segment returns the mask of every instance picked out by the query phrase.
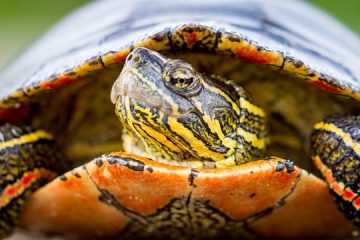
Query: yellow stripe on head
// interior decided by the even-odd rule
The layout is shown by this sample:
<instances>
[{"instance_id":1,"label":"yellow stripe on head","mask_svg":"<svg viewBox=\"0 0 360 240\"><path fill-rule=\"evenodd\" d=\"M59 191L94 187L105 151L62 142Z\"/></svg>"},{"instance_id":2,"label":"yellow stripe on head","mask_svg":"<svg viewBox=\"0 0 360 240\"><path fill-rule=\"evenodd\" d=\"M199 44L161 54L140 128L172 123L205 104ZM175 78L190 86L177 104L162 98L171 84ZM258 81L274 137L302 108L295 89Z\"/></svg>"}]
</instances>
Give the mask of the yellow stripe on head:
<instances>
[{"instance_id":1,"label":"yellow stripe on head","mask_svg":"<svg viewBox=\"0 0 360 240\"><path fill-rule=\"evenodd\" d=\"M253 104L249 101L243 97L241 97L239 101L240 101L240 106L248 111L248 112L263 118L265 118L266 114L265 114L264 110L257 106Z\"/></svg>"},{"instance_id":2,"label":"yellow stripe on head","mask_svg":"<svg viewBox=\"0 0 360 240\"><path fill-rule=\"evenodd\" d=\"M169 162L187 162L195 166L202 162L204 167L221 167L251 161L263 151L266 145L265 114L261 109L250 102L242 92L241 88L221 80L217 81L200 74L188 63L181 60L173 60L147 49L135 49L128 57L119 78L115 82L112 93L112 99L117 101L116 113L127 129L142 141L146 151L155 159L160 161L165 160Z\"/></svg>"},{"instance_id":3,"label":"yellow stripe on head","mask_svg":"<svg viewBox=\"0 0 360 240\"><path fill-rule=\"evenodd\" d=\"M150 81L144 76L135 68L131 68L131 72L134 74L151 88L152 91L157 92L159 96L162 96L162 100L171 106L172 106L172 114L176 115L180 115L179 108L178 104L175 102L174 101L169 95L165 94L165 92L164 90L157 87L154 83Z\"/></svg>"},{"instance_id":4,"label":"yellow stripe on head","mask_svg":"<svg viewBox=\"0 0 360 240\"><path fill-rule=\"evenodd\" d=\"M211 86L204 81L203 82L204 87L213 92L223 97L231 106L234 111L239 114L240 110L238 104L232 100L230 96L229 96L224 92L220 89L216 87Z\"/></svg>"},{"instance_id":5,"label":"yellow stripe on head","mask_svg":"<svg viewBox=\"0 0 360 240\"><path fill-rule=\"evenodd\" d=\"M175 132L190 144L191 148L192 151L197 153L196 154L200 157L209 158L213 159L217 161L219 160L223 160L227 157L222 153L219 153L211 150L206 146L204 142L199 139L195 137L193 132L187 128L175 118L173 118L169 117L168 122L170 129L174 132Z\"/></svg>"},{"instance_id":6,"label":"yellow stripe on head","mask_svg":"<svg viewBox=\"0 0 360 240\"><path fill-rule=\"evenodd\" d=\"M249 132L245 130L240 127L240 128L237 129L237 134L243 137L245 141L251 143L251 146L260 149L264 149L269 141L269 139L267 138L257 138L259 137L255 134Z\"/></svg>"}]
</instances>

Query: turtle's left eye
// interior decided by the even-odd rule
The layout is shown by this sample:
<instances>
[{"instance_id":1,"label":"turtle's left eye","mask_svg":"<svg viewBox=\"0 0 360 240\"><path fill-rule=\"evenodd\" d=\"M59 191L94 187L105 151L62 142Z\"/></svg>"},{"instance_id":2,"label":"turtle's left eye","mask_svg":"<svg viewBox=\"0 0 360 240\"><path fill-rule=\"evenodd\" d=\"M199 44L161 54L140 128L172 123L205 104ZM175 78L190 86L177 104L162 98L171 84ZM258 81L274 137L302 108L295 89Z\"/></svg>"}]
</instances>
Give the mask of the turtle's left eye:
<instances>
[{"instance_id":1,"label":"turtle's left eye","mask_svg":"<svg viewBox=\"0 0 360 240\"><path fill-rule=\"evenodd\" d=\"M169 80L171 85L175 87L175 88L182 89L189 87L193 82L193 77L185 77L187 76L181 77L181 76L179 77L171 77Z\"/></svg>"},{"instance_id":2,"label":"turtle's left eye","mask_svg":"<svg viewBox=\"0 0 360 240\"><path fill-rule=\"evenodd\" d=\"M177 92L178 94L185 95L191 95L195 94L198 90L200 85L200 81L197 74L192 68L191 66L182 62L179 62L182 64L172 64L165 69L163 78L164 80L165 86L171 90Z\"/></svg>"}]
</instances>

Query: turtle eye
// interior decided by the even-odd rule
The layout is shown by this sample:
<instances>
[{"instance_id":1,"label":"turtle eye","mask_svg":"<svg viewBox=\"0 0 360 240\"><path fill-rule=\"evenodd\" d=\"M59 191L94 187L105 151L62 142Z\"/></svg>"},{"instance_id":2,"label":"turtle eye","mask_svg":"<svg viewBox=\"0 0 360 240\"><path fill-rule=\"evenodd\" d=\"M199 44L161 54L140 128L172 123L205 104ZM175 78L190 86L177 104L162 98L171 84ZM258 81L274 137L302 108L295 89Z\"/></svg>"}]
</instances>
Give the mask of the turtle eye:
<instances>
[{"instance_id":1,"label":"turtle eye","mask_svg":"<svg viewBox=\"0 0 360 240\"><path fill-rule=\"evenodd\" d=\"M183 89L189 87L193 82L194 78L192 77L177 77L173 77L169 79L171 85L178 89Z\"/></svg>"},{"instance_id":2,"label":"turtle eye","mask_svg":"<svg viewBox=\"0 0 360 240\"><path fill-rule=\"evenodd\" d=\"M189 64L180 61L175 64L173 63L168 65L165 69L163 78L166 87L171 90L181 95L192 95L199 91L198 90L200 85L200 81L197 74Z\"/></svg>"}]
</instances>

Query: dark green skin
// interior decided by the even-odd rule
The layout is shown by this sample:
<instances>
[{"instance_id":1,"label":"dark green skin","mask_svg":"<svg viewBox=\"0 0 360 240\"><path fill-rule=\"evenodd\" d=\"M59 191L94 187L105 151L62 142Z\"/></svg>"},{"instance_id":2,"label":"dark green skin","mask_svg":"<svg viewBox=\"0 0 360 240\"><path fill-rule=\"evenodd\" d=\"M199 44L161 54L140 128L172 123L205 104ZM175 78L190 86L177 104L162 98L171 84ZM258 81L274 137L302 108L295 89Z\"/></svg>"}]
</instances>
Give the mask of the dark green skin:
<instances>
[{"instance_id":1,"label":"dark green skin","mask_svg":"<svg viewBox=\"0 0 360 240\"><path fill-rule=\"evenodd\" d=\"M4 191L7 186L15 183L23 177L25 173L34 171L36 169L42 169L44 168L54 173L58 171L63 171L65 170L60 168L62 167L54 147L54 142L50 140L40 139L40 140L7 148L0 150L0 194ZM14 198L4 207L0 208L0 238L6 237L13 229L17 222L18 216L31 193L51 180L44 176L26 187L23 192L15 198ZM19 137L33 132L32 128L26 127L20 127L9 124L0 126L0 143L10 141Z\"/></svg>"},{"instance_id":2,"label":"dark green skin","mask_svg":"<svg viewBox=\"0 0 360 240\"><path fill-rule=\"evenodd\" d=\"M231 82L216 76L209 77L196 71L189 63L181 60L171 59L151 50L143 48L137 48L128 56L121 74L114 84L111 96L113 103L116 103L115 113L131 135L144 145L151 158L158 160L170 161L170 163L204 168L210 168L223 167L226 160L226 166L232 166L248 162L265 156L267 132L265 118L253 112L240 102L245 101L252 107L258 109L242 88ZM263 147L255 146L236 131L241 130L252 133L256 141L264 141ZM147 126L165 137L157 139L148 135L143 126ZM176 145L177 149L170 149L168 145ZM231 144L224 143L231 140ZM221 123L217 127L216 122Z\"/></svg>"},{"instance_id":3,"label":"dark green skin","mask_svg":"<svg viewBox=\"0 0 360 240\"><path fill-rule=\"evenodd\" d=\"M343 137L338 135L334 132L321 130L315 130L311 137L311 141L313 149L313 156L319 156L323 162L331 171L337 183L341 183L344 184L345 188L349 188L355 195L355 198L351 201L345 200L344 197L331 190L332 193L340 209L350 221L352 221L355 226L360 227L360 211L356 207L355 201L360 195L360 156L355 152L353 147L347 146ZM337 117L332 116L323 121L327 123L333 124L347 134L349 134L353 140L358 144L360 143L360 116L351 116ZM360 207L358 203L357 207Z\"/></svg>"},{"instance_id":4,"label":"dark green skin","mask_svg":"<svg viewBox=\"0 0 360 240\"><path fill-rule=\"evenodd\" d=\"M353 153L349 147L342 144L343 139L330 132L322 131L316 132L315 130L313 137L313 145L316 154L326 157L325 155L320 155L325 152L317 149L332 147L335 140L338 142L338 147L332 148L335 150L349 152L349 154L345 154L342 160L343 161L323 162L333 169L334 176L343 178L337 178L337 181L341 181L348 185L347 177L354 177L352 186L354 191L358 191L358 175L353 173L359 171L357 166L347 170L343 165L354 164L358 164L359 157ZM29 148L37 150L35 152L30 154L23 151L28 151L29 146L20 146L14 150L10 149L12 155L19 159L24 158L24 155L26 159L20 162L30 164L24 166L25 172L33 168L34 161L31 159L41 159L35 163L38 168L43 167L49 168L56 165L54 162L44 161L43 155L51 153L51 143L46 143L43 148L42 142L39 143L35 142ZM7 225L7 230L3 234L8 234L16 222L16 218L20 211L18 200L22 202L35 188L41 186L41 181L32 187L30 188L22 196L14 202L15 212L13 205L9 205L5 208L5 212L0 216L4 222L9 220L10 224ZM332 122L344 131L350 134L352 138L358 140L359 122L356 117L340 117L338 118L330 118L326 121ZM353 208L342 198L338 197L341 208L349 218L353 221L355 225L359 226L359 211ZM14 126L6 125L1 130L2 135L7 136L3 141L18 137L19 136L13 134L14 128L20 135L25 133L20 129ZM8 162L9 157L5 151L4 155L0 155L4 159L2 162L3 174L7 176L12 176L12 173L10 169L5 167L12 163ZM320 148L319 147L316 140L319 136L324 138L323 143ZM140 102L146 102L144 98L147 95L139 96L137 95ZM112 96L113 100L118 101L120 97L113 93ZM54 159L51 161L55 161L55 157L52 153L50 157L46 155L46 159ZM10 181L4 182L2 186L7 186L12 180ZM150 63L154 63L150 57L149 59ZM137 50L134 54L139 52L141 50ZM185 96L182 92L180 96ZM150 73L150 72L146 72L145 75ZM171 90L169 94L173 93ZM117 85L115 84L115 90Z\"/></svg>"}]
</instances>

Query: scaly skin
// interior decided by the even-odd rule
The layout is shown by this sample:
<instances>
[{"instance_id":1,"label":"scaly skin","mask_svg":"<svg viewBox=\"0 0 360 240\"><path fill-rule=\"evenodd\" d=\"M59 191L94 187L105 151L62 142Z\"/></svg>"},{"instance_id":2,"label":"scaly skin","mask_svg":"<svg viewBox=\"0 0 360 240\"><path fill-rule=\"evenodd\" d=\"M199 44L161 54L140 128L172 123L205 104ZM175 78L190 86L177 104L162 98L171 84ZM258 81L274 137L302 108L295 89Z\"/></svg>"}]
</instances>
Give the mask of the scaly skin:
<instances>
[{"instance_id":1,"label":"scaly skin","mask_svg":"<svg viewBox=\"0 0 360 240\"><path fill-rule=\"evenodd\" d=\"M125 128L134 135L140 137L146 151L156 160L178 165L184 165L201 168L216 168L241 164L251 161L264 155L267 141L267 137L264 111L250 102L249 98L241 88L230 82L218 77L207 78L198 73L187 63L177 60L172 60L150 50L139 48L128 57L128 62L119 78L115 83L111 94L112 100L116 102L116 113ZM196 202L195 211L202 211L208 208L209 213L218 211L201 201ZM42 134L49 138L53 138L48 134L40 130L30 141L34 144L41 138ZM21 209L19 208L15 213L6 233L9 233L14 224ZM35 190L34 186L27 186L23 188L29 193ZM207 221L205 212L198 220L194 219L190 221ZM217 235L223 232L222 226L211 235ZM11 205L6 203L4 207L7 214L10 210ZM3 143L4 147L11 148L10 140ZM244 224L240 220L239 225L234 223L234 230ZM153 76L154 69L157 75L148 82L148 76ZM5 133L11 132L16 127L12 127L3 131ZM134 159L129 164L135 164L137 156L128 156ZM19 197L22 202L27 198L28 194ZM50 156L48 163L55 161L55 157ZM4 170L4 175L9 176L11 171ZM7 196L5 198L10 202L11 198ZM172 205L164 209L173 209ZM161 71L165 64L165 72ZM9 186L10 181L4 183ZM157 223L162 219L155 219ZM14 144L19 145L16 139ZM134 75L138 79L132 79ZM65 176L59 178L65 180ZM181 204L182 208L187 206Z\"/></svg>"},{"instance_id":2,"label":"scaly skin","mask_svg":"<svg viewBox=\"0 0 360 240\"><path fill-rule=\"evenodd\" d=\"M330 117L323 121L315 125L312 137L312 144L314 151L312 157L316 166L324 176L339 206L340 210L344 212L347 218L353 222L356 226L360 227L360 140L360 118L353 116L346 116L342 117Z\"/></svg>"},{"instance_id":3,"label":"scaly skin","mask_svg":"<svg viewBox=\"0 0 360 240\"><path fill-rule=\"evenodd\" d=\"M4 126L0 126L0 238L7 236L12 230L17 220L19 212L23 209L24 201L31 193L56 176L54 169L59 165L56 161L56 154L52 148L52 136L43 130L33 131L29 128L22 129L6 123Z\"/></svg>"},{"instance_id":4,"label":"scaly skin","mask_svg":"<svg viewBox=\"0 0 360 240\"><path fill-rule=\"evenodd\" d=\"M181 180L187 179L184 193L171 196L155 213L149 213L144 217L144 210L134 210L130 203L119 202L119 196L109 193L113 185L95 178L99 174L105 174L109 179L125 168L135 171L154 171L153 167L146 167L146 163L151 166L151 161L137 156L120 153L107 155L82 168L82 173L72 172L76 178L82 178L82 174L87 174L101 195L100 200L116 208L135 223L124 231L125 238L141 230L145 231L143 236L151 236L156 228L156 237L163 237L161 230L165 226L170 227L167 236L174 239L180 236L178 217L190 217L185 224L187 237L194 236L201 238L247 234L246 225L263 215L267 215L288 197L293 191L301 174L290 162L271 158L267 171L270 177L275 172L289 178L286 190L277 201L265 206L261 211L246 214L239 219L232 216L221 204L217 206L203 198L204 194L212 191L206 188L203 194L193 195L193 191L201 189L208 183L209 177L204 178L204 183L197 183L197 176L205 173L211 176L212 172L203 169L212 167L215 172L220 168L238 165L255 160L264 155L268 140L265 121L265 112L250 101L248 96L240 87L231 82L218 77L206 77L196 72L191 65L182 61L169 59L156 52L141 48L137 48L129 56L120 76L114 85L111 95L112 100L116 105L115 110L118 117L127 130L128 139L137 139L145 149L147 155L152 157L155 161L164 162L167 170L178 168L166 164L191 166L191 171L183 175L181 167L177 170L181 176ZM339 195L341 200L349 202L348 195L336 192L336 187L344 183L329 177L326 173L330 167L325 161L318 160L327 149L320 151L322 141L316 138L317 131L321 132L320 136L332 135L336 130L335 126L325 127L323 123L315 126L314 141L316 165L323 171L334 191ZM6 180L1 193L5 200L2 209L2 223L7 220L6 215L12 212L10 201L15 198L5 195L11 181ZM347 214L358 225L358 209L356 193L352 192L356 196L351 197L354 207ZM36 187L27 185L17 189L17 195L27 192L18 199L22 203L26 197ZM52 138L47 134L39 130L29 141L36 146L38 140L42 138ZM349 131L349 135L337 134L345 144L357 136L357 130ZM17 208L4 234L8 233L16 221L17 215L21 209ZM1 147L12 151L14 141L5 139ZM207 229L209 224L215 226L210 234L195 234L200 230ZM358 162L350 155L345 161L345 166L352 166ZM23 142L15 141L16 148L20 149L16 156L22 156ZM345 167L339 169L335 167L332 173L349 173ZM333 121L341 131L343 119ZM6 168L3 173L8 178L13 172ZM350 118L349 122L357 129L359 124ZM9 134L14 127L2 130L3 134ZM35 168L41 169L51 162L45 162ZM357 149L355 144L348 144L349 150ZM64 175L59 180L66 182L68 177ZM331 145L331 141L325 141L322 146ZM27 166L24 174L31 172L31 168ZM359 182L355 179L355 191ZM219 202L219 194L213 197ZM350 174L356 171L356 167L351 169ZM340 207L347 212L349 207ZM3 166L9 163L4 159ZM244 231L237 232L242 226ZM21 139L26 134L19 134ZM48 158L55 160L54 155ZM229 224L218 224L225 221ZM275 182L282 178L274 178ZM126 171L119 175L130 173ZM259 171L266 171L260 167ZM250 193L250 198L255 196ZM1 156L8 158L6 154Z\"/></svg>"},{"instance_id":5,"label":"scaly skin","mask_svg":"<svg viewBox=\"0 0 360 240\"><path fill-rule=\"evenodd\" d=\"M138 138L152 158L170 163L202 168L216 168L241 164L264 156L265 151L268 140L265 119L265 112L260 108L252 103L243 89L221 78L208 78L195 71L191 65L183 61L170 59L158 53L142 48L137 48L129 56L121 74L113 86L112 99L116 106L116 114L129 133Z\"/></svg>"}]
</instances>

